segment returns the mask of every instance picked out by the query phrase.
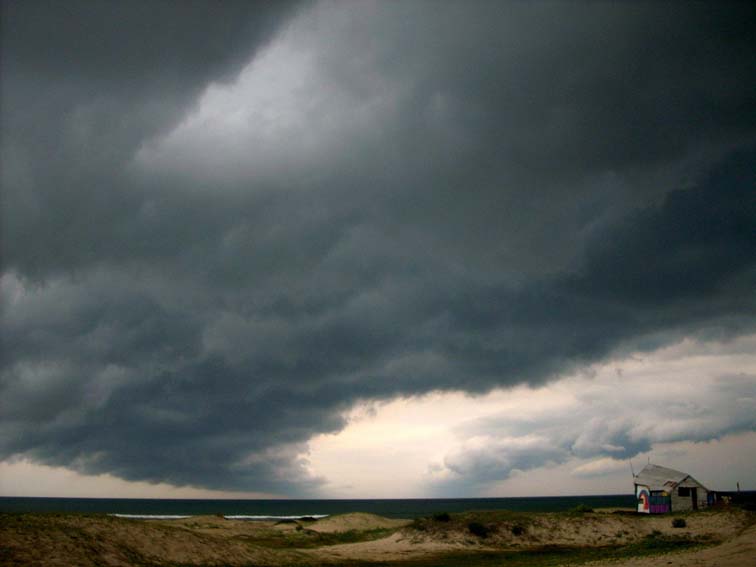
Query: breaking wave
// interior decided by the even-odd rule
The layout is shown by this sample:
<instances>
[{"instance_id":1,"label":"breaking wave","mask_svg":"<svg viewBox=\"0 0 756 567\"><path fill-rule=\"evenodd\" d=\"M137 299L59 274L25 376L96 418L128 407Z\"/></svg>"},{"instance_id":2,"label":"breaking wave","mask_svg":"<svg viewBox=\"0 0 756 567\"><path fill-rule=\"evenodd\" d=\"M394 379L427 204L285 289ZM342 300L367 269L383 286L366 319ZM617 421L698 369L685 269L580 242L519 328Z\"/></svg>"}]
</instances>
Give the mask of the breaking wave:
<instances>
[{"instance_id":1,"label":"breaking wave","mask_svg":"<svg viewBox=\"0 0 756 567\"><path fill-rule=\"evenodd\" d=\"M127 514L111 513L110 516L121 518L132 519L159 519L163 520L180 519L185 519L191 517L187 515L159 515L137 514Z\"/></svg>"},{"instance_id":2,"label":"breaking wave","mask_svg":"<svg viewBox=\"0 0 756 567\"><path fill-rule=\"evenodd\" d=\"M302 515L224 515L223 518L229 520L269 521L287 520L318 519L328 517L328 514L312 515L306 514ZM109 516L128 519L176 520L194 517L191 515L170 515L148 514L130 514L110 513Z\"/></svg>"},{"instance_id":3,"label":"breaking wave","mask_svg":"<svg viewBox=\"0 0 756 567\"><path fill-rule=\"evenodd\" d=\"M272 520L299 520L307 518L319 519L328 517L327 513L322 515L289 515L285 516L263 515L228 515L222 516L226 519L233 520L255 520L259 521Z\"/></svg>"}]
</instances>

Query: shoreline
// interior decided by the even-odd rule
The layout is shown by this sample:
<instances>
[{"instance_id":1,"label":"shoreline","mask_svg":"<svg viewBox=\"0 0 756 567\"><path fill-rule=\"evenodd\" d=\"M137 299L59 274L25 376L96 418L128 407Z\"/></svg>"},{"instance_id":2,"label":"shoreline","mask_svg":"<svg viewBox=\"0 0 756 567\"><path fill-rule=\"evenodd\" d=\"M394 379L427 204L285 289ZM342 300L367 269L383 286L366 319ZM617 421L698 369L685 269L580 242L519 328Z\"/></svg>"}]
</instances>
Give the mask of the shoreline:
<instances>
[{"instance_id":1,"label":"shoreline","mask_svg":"<svg viewBox=\"0 0 756 567\"><path fill-rule=\"evenodd\" d=\"M610 495L471 498L354 499L288 499L272 500L246 499L143 499L121 498L65 498L43 497L0 497L0 512L77 512L110 513L141 515L179 515L192 516L222 514L228 515L309 516L365 512L393 518L415 518L442 512L451 513L487 509L504 509L528 512L553 512L569 510L581 504L593 508L634 505L636 499L631 493Z\"/></svg>"}]
</instances>

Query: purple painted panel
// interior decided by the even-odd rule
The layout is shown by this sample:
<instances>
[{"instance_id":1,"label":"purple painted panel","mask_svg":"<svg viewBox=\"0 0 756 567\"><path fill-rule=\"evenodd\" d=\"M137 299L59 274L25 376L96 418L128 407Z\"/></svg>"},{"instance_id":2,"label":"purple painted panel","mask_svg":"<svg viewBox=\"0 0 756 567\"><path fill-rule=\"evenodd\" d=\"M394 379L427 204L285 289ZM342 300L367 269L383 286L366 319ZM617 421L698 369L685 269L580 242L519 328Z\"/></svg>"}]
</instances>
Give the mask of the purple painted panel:
<instances>
[{"instance_id":1,"label":"purple painted panel","mask_svg":"<svg viewBox=\"0 0 756 567\"><path fill-rule=\"evenodd\" d=\"M650 507L650 512L653 514L657 514L668 513L670 510L670 506L667 504L652 504Z\"/></svg>"}]
</instances>

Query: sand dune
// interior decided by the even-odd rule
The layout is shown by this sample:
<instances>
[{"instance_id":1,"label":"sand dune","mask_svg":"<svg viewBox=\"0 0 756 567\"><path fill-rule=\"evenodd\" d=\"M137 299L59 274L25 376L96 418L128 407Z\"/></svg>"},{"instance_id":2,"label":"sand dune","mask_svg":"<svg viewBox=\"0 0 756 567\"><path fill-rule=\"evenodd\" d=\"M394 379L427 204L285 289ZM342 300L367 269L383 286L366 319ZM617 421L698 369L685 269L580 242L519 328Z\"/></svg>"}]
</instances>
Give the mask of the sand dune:
<instances>
[{"instance_id":1,"label":"sand dune","mask_svg":"<svg viewBox=\"0 0 756 567\"><path fill-rule=\"evenodd\" d=\"M329 565L392 562L398 566L408 562L438 565L477 564L485 554L501 560L512 557L541 559L549 553L564 564L599 557L592 565L609 564L622 567L701 566L731 567L756 564L756 515L735 509L686 514L684 528L673 528L670 516L651 517L627 513L582 513L520 514L503 511L469 512L442 518L427 518L414 521L390 519L370 514L348 514L311 521L289 521L285 522L228 520L218 516L201 516L170 520L142 520L78 514L0 514L0 565L154 566L168 564L205 565ZM709 546L691 551L667 553L671 550L689 549L698 542Z\"/></svg>"},{"instance_id":2,"label":"sand dune","mask_svg":"<svg viewBox=\"0 0 756 567\"><path fill-rule=\"evenodd\" d=\"M309 526L309 529L324 533L331 533L344 532L354 530L371 530L389 528L398 528L403 527L411 523L411 520L393 519L387 518L373 514L363 513L350 513L325 518L318 521Z\"/></svg>"}]
</instances>

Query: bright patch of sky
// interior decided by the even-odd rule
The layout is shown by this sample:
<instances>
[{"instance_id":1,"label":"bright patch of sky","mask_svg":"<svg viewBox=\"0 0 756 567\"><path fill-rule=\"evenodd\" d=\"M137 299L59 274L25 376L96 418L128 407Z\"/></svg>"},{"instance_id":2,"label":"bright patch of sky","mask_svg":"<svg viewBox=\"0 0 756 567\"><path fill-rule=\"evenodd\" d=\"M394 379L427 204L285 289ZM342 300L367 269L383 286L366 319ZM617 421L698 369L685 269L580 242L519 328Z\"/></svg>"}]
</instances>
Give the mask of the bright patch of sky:
<instances>
[{"instance_id":1,"label":"bright patch of sky","mask_svg":"<svg viewBox=\"0 0 756 567\"><path fill-rule=\"evenodd\" d=\"M730 489L738 479L744 487L756 477L756 373L756 335L723 344L687 340L651 354L637 355L588 368L584 373L558 380L540 388L519 387L474 397L459 393L440 393L360 407L351 414L349 426L338 434L318 436L310 442L312 470L329 480L324 490L328 496L434 496L455 494L497 496L627 492L631 460L638 470L649 459L669 467L687 470L715 488ZM532 478L548 479L547 483L533 483ZM634 448L648 445L649 449L636 452Z\"/></svg>"},{"instance_id":2,"label":"bright patch of sky","mask_svg":"<svg viewBox=\"0 0 756 567\"><path fill-rule=\"evenodd\" d=\"M359 405L348 414L348 425L338 433L315 436L309 443L308 461L311 473L326 480L320 496L336 498L386 498L450 496L523 496L610 493L627 493L631 484L631 462L637 471L648 461L687 471L713 489L732 490L739 481L742 489L755 489L756 469L756 354L756 335L724 343L704 343L688 340L658 351L593 366L578 375L566 377L539 388L518 387L473 397L462 393L438 393ZM263 498L281 495L208 490L199 488L124 481L110 475L87 476L59 467L46 467L23 460L0 463L0 491L3 495L126 497L221 498ZM609 441L618 438L650 449L615 458L630 449Z\"/></svg>"}]
</instances>

